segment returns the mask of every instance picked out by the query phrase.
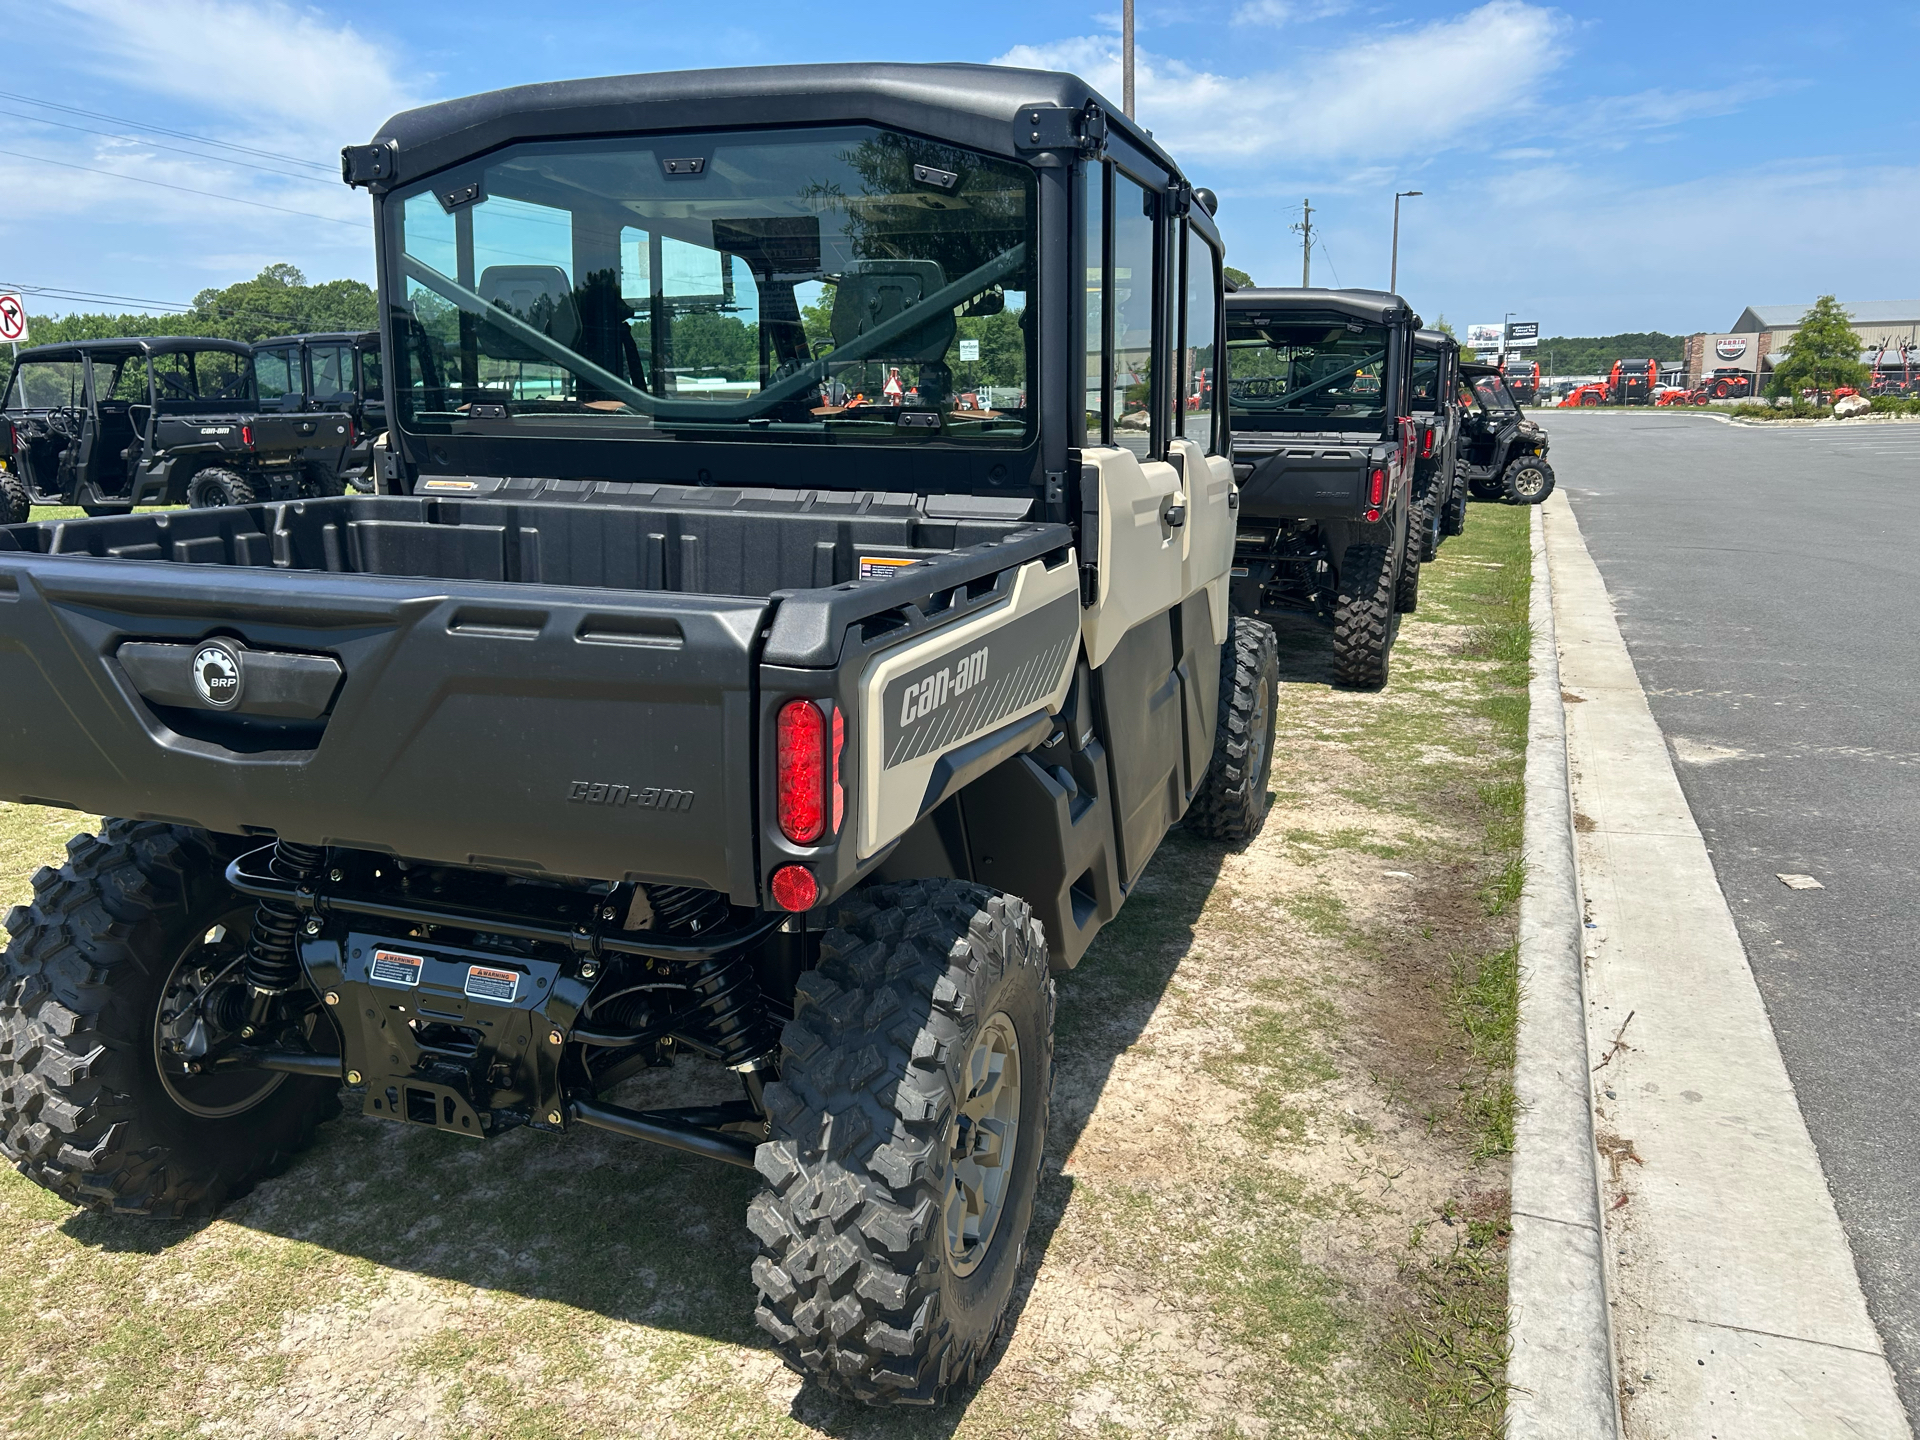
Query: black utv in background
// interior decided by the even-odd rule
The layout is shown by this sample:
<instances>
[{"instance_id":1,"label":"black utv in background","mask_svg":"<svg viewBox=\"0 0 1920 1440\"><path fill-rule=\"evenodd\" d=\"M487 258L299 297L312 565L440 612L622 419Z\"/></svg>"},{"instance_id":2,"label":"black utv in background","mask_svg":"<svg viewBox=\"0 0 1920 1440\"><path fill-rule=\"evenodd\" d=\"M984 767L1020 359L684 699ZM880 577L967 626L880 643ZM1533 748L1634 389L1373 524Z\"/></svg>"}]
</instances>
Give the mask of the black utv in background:
<instances>
[{"instance_id":1,"label":"black utv in background","mask_svg":"<svg viewBox=\"0 0 1920 1440\"><path fill-rule=\"evenodd\" d=\"M1496 365L1462 364L1460 393L1463 408L1462 455L1469 492L1476 498L1522 504L1542 503L1553 490L1555 475L1545 458L1549 444L1545 430L1535 421L1525 417Z\"/></svg>"},{"instance_id":2,"label":"black utv in background","mask_svg":"<svg viewBox=\"0 0 1920 1440\"><path fill-rule=\"evenodd\" d=\"M276 337L254 343L253 365L261 412L276 414L346 414L351 418L354 443L344 453L336 449L311 451L306 464L321 493L337 494L346 489L373 494L372 451L375 439L387 428L379 331L315 333Z\"/></svg>"},{"instance_id":3,"label":"black utv in background","mask_svg":"<svg viewBox=\"0 0 1920 1440\"><path fill-rule=\"evenodd\" d=\"M990 1359L1021 1270L1049 1122L1055 982L1121 908L1171 826L1243 844L1266 817L1278 663L1270 628L1229 608L1236 497L1226 421L1206 380L1222 348L1221 241L1208 200L1148 134L1072 75L971 65L817 65L560 81L407 111L343 157L347 179L374 192L393 446L416 491L0 529L0 682L0 771L0 795L115 816L12 913L0 1001L0 1144L28 1176L69 1201L125 1215L204 1213L284 1162L337 1109L466 1138L590 1126L758 1171L747 1214L760 1325L802 1374L866 1401L935 1404ZM702 1106L643 1110L621 1085L678 1057L697 1057L723 1092ZM1399 351L1350 367L1345 391L1405 384ZM1372 533L1404 533L1405 467L1393 465Z\"/></svg>"},{"instance_id":4,"label":"black utv in background","mask_svg":"<svg viewBox=\"0 0 1920 1440\"><path fill-rule=\"evenodd\" d=\"M1305 611L1332 623L1337 674L1342 685L1371 688L1384 685L1400 615L1416 608L1421 542L1414 488L1416 457L1411 401L1418 316L1398 297L1378 290L1241 289L1227 296L1229 412L1241 501L1234 562L1234 601L1237 612L1258 617L1282 610Z\"/></svg>"},{"instance_id":5,"label":"black utv in background","mask_svg":"<svg viewBox=\"0 0 1920 1440\"><path fill-rule=\"evenodd\" d=\"M247 344L186 336L86 341L35 347L19 352L0 411L7 448L9 505L16 510L22 495L33 504L79 506L90 515L123 514L142 504L219 505L314 493L305 466L310 453L342 453L351 441L351 422L345 414L262 415L257 404Z\"/></svg>"},{"instance_id":6,"label":"black utv in background","mask_svg":"<svg viewBox=\"0 0 1920 1440\"><path fill-rule=\"evenodd\" d=\"M1416 456L1414 489L1422 562L1432 562L1444 538L1463 532L1468 496L1460 455L1463 414L1460 389L1458 341L1446 332L1421 329L1415 335L1411 409L1416 428Z\"/></svg>"}]
</instances>

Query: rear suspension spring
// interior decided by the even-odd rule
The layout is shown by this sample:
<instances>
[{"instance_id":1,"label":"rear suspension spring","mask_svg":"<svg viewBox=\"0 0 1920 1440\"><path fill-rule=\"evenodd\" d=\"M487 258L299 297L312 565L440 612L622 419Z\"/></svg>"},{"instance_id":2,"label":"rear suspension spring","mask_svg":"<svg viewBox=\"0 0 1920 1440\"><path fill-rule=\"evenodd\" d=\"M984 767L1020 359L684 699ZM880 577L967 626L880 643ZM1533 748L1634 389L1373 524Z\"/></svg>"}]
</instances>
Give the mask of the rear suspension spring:
<instances>
[{"instance_id":1,"label":"rear suspension spring","mask_svg":"<svg viewBox=\"0 0 1920 1440\"><path fill-rule=\"evenodd\" d=\"M262 899L257 903L243 970L249 987L257 998L294 990L302 981L301 968L293 949L300 922L299 909L282 901ZM277 878L306 887L317 877L324 862L324 848L280 839L275 845L268 869Z\"/></svg>"},{"instance_id":2,"label":"rear suspension spring","mask_svg":"<svg viewBox=\"0 0 1920 1440\"><path fill-rule=\"evenodd\" d=\"M753 964L745 954L735 954L731 958L699 961L688 983L692 999L699 1004L706 1029L706 1038L728 1066L738 1068L749 1066L773 1048Z\"/></svg>"}]
</instances>

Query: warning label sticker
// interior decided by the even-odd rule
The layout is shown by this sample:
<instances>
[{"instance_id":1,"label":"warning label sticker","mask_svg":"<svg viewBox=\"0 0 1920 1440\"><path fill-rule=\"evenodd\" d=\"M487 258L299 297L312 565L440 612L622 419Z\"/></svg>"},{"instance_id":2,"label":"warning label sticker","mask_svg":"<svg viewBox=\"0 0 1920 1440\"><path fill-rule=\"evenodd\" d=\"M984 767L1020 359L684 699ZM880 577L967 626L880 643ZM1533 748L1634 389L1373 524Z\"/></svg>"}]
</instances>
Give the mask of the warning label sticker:
<instances>
[{"instance_id":1,"label":"warning label sticker","mask_svg":"<svg viewBox=\"0 0 1920 1440\"><path fill-rule=\"evenodd\" d=\"M406 987L416 987L419 983L424 962L423 957L376 949L369 971L369 977L373 982Z\"/></svg>"},{"instance_id":2,"label":"warning label sticker","mask_svg":"<svg viewBox=\"0 0 1920 1440\"><path fill-rule=\"evenodd\" d=\"M470 998L499 1003L512 1003L516 998L521 975L518 971L474 965L470 965L463 992Z\"/></svg>"},{"instance_id":3,"label":"warning label sticker","mask_svg":"<svg viewBox=\"0 0 1920 1440\"><path fill-rule=\"evenodd\" d=\"M915 559L906 558L868 557L862 556L858 562L860 579L880 579L887 578L895 573L901 568L918 563Z\"/></svg>"}]
</instances>

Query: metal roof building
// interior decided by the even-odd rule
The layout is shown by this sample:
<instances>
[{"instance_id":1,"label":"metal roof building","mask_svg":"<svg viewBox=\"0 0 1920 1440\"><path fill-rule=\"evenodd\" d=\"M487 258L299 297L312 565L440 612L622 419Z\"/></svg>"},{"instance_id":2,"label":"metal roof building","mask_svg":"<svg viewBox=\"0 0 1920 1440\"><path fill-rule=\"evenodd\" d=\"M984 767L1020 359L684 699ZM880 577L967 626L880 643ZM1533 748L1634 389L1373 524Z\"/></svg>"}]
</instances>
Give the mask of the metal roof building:
<instances>
[{"instance_id":1,"label":"metal roof building","mask_svg":"<svg viewBox=\"0 0 1920 1440\"><path fill-rule=\"evenodd\" d=\"M1841 308L1847 312L1856 328L1873 326L1895 328L1920 325L1920 299L1871 302L1841 302ZM1751 306L1745 309L1726 334L1753 334L1798 328L1811 304L1795 305Z\"/></svg>"}]
</instances>

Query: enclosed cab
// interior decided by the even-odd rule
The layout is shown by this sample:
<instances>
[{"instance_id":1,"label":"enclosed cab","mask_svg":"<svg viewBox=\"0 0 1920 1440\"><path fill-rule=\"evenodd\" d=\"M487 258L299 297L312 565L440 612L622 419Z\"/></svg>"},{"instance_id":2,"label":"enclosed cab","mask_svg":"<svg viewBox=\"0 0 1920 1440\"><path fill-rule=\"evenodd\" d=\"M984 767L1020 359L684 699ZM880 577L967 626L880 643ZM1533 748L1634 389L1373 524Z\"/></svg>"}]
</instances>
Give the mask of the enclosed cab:
<instances>
[{"instance_id":1,"label":"enclosed cab","mask_svg":"<svg viewBox=\"0 0 1920 1440\"><path fill-rule=\"evenodd\" d=\"M1417 443L1412 401L1417 317L1401 298L1378 290L1241 289L1227 296L1228 407L1242 497L1234 564L1235 609L1254 617L1288 610L1316 616L1333 625L1336 671L1344 684L1370 688L1385 684L1399 616L1416 604L1420 541L1413 519Z\"/></svg>"},{"instance_id":2,"label":"enclosed cab","mask_svg":"<svg viewBox=\"0 0 1920 1440\"><path fill-rule=\"evenodd\" d=\"M239 342L193 337L154 337L88 341L36 347L19 352L0 410L11 444L9 467L27 498L37 504L79 506L91 515L122 514L142 504L220 505L302 494L309 454L339 455L351 442L351 421L338 411L286 416L261 414L251 371L251 347Z\"/></svg>"},{"instance_id":3,"label":"enclosed cab","mask_svg":"<svg viewBox=\"0 0 1920 1440\"><path fill-rule=\"evenodd\" d=\"M1508 359L1501 368L1514 399L1524 405L1534 403L1539 393L1541 374L1537 361L1518 357Z\"/></svg>"},{"instance_id":4,"label":"enclosed cab","mask_svg":"<svg viewBox=\"0 0 1920 1440\"><path fill-rule=\"evenodd\" d=\"M261 411L273 414L345 413L353 423L353 444L344 451L323 448L309 453L307 464L319 492L336 494L349 487L370 494L377 488L373 471L373 442L386 428L384 384L379 331L314 333L276 337L254 343L252 362Z\"/></svg>"},{"instance_id":5,"label":"enclosed cab","mask_svg":"<svg viewBox=\"0 0 1920 1440\"><path fill-rule=\"evenodd\" d=\"M1414 493L1423 561L1432 561L1445 537L1463 532L1468 495L1459 457L1462 414L1459 377L1460 347L1454 336L1442 331L1421 329L1415 335L1410 403L1416 430L1417 451L1414 480Z\"/></svg>"},{"instance_id":6,"label":"enclosed cab","mask_svg":"<svg viewBox=\"0 0 1920 1440\"><path fill-rule=\"evenodd\" d=\"M845 1395L928 1405L969 1380L1001 1330L1018 1274L1048 1134L1054 972L1072 967L1133 891L1170 826L1239 844L1264 820L1278 672L1272 632L1228 607L1236 495L1218 389L1223 253L1210 202L1148 134L1074 76L971 65L828 65L572 80L452 101L401 114L343 156L345 178L373 192L391 449L413 491L0 530L0 727L33 743L0 748L0 796L118 816L8 921L14 945L56 984L5 991L0 1029L46 1036L0 1104L5 1143L40 1184L117 1213L202 1211L286 1157L332 1107L467 1138L591 1126L759 1171L748 1215L759 1321L791 1364ZM718 1091L707 1104L640 1110L613 1097L623 1081L675 1057L697 1056ZM111 902L119 950L70 956L81 920Z\"/></svg>"},{"instance_id":7,"label":"enclosed cab","mask_svg":"<svg viewBox=\"0 0 1920 1440\"><path fill-rule=\"evenodd\" d=\"M1619 405L1651 405L1658 388L1658 362L1652 359L1622 359L1616 361L1610 373L1606 395L1608 403Z\"/></svg>"}]
</instances>

